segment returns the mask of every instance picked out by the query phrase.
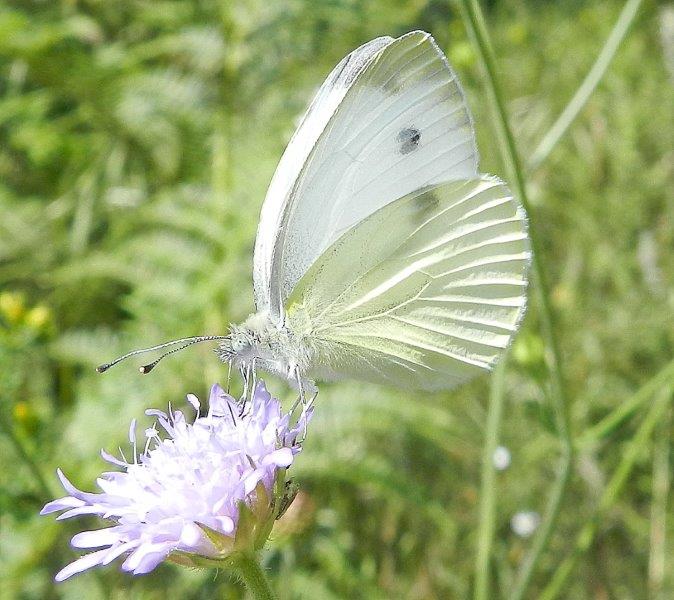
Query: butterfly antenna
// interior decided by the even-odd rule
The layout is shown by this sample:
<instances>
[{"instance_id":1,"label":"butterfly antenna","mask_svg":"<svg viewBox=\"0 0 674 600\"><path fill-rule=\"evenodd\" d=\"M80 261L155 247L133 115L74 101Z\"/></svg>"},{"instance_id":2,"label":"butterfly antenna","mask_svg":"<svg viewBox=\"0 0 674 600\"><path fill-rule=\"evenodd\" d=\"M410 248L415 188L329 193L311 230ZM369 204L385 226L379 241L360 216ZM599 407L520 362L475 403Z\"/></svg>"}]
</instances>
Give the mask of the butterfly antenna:
<instances>
[{"instance_id":1,"label":"butterfly antenna","mask_svg":"<svg viewBox=\"0 0 674 600\"><path fill-rule=\"evenodd\" d=\"M156 361L140 368L142 373L149 373L160 360L168 355L200 342L228 339L228 336L216 335L204 335L178 339L168 342L150 347L129 352L108 363L102 364L95 368L98 373L103 373L117 364L133 356L157 350L178 344L184 344L179 348L175 348L159 357Z\"/></svg>"},{"instance_id":2,"label":"butterfly antenna","mask_svg":"<svg viewBox=\"0 0 674 600\"><path fill-rule=\"evenodd\" d=\"M175 348L162 354L161 356L151 363L141 366L139 369L142 374L146 374L150 372L162 359L172 354L182 350L194 344L211 340L197 338L192 340L177 348ZM210 339L221 339L227 336L215 336Z\"/></svg>"}]
</instances>

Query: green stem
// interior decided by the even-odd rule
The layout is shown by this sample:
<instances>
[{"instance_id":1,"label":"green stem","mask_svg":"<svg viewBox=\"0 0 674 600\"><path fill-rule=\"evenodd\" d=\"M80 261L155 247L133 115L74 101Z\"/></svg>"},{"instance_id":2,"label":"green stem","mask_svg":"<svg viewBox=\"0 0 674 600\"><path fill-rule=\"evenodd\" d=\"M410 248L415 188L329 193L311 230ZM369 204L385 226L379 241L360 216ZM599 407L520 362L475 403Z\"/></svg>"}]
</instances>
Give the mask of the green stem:
<instances>
[{"instance_id":1,"label":"green stem","mask_svg":"<svg viewBox=\"0 0 674 600\"><path fill-rule=\"evenodd\" d=\"M643 0L627 0L618 18L592 67L568 104L537 146L532 155L528 166L530 170L534 170L543 163L577 116L601 80L633 22Z\"/></svg>"},{"instance_id":2,"label":"green stem","mask_svg":"<svg viewBox=\"0 0 674 600\"><path fill-rule=\"evenodd\" d=\"M495 512L496 500L494 454L497 446L502 418L504 399L505 357L493 372L487 420L485 440L482 461L482 475L480 501L480 514L478 536L478 545L475 569L475 589L474 596L475 600L486 600L491 597L489 579L491 551L495 525Z\"/></svg>"},{"instance_id":3,"label":"green stem","mask_svg":"<svg viewBox=\"0 0 674 600\"><path fill-rule=\"evenodd\" d=\"M235 555L232 559L232 566L240 576L251 595L257 600L275 600L276 597L256 556L248 553L240 552Z\"/></svg>"},{"instance_id":4,"label":"green stem","mask_svg":"<svg viewBox=\"0 0 674 600\"><path fill-rule=\"evenodd\" d=\"M532 260L532 274L535 281L534 291L538 306L542 332L548 348L548 366L551 378L551 395L561 447L557 478L551 492L548 504L532 547L520 570L511 599L518 600L524 596L540 557L547 546L551 535L557 523L562 502L571 477L573 461L573 447L567 401L558 343L554 333L552 313L548 298L548 287L542 262L542 253L536 233L536 228L532 222L530 232L533 253ZM486 75L487 90L495 120L502 156L515 192L533 222L532 213L524 179L524 174L508 119L505 104L498 77L495 58L480 6L477 0L461 0L464 15L471 35L479 52Z\"/></svg>"},{"instance_id":5,"label":"green stem","mask_svg":"<svg viewBox=\"0 0 674 600\"><path fill-rule=\"evenodd\" d=\"M674 361L673 359L634 394L595 425L587 430L578 438L576 446L580 449L603 440L630 417L660 389L666 384L674 380Z\"/></svg>"},{"instance_id":6,"label":"green stem","mask_svg":"<svg viewBox=\"0 0 674 600\"><path fill-rule=\"evenodd\" d=\"M601 518L612 505L619 495L628 479L637 460L643 451L654 429L661 421L672 398L672 389L668 385L656 399L633 438L628 444L614 473L603 492L594 515L584 526L577 537L575 547L571 555L559 565L550 582L539 597L542 600L553 600L558 597L580 558L590 547L593 541Z\"/></svg>"}]
</instances>

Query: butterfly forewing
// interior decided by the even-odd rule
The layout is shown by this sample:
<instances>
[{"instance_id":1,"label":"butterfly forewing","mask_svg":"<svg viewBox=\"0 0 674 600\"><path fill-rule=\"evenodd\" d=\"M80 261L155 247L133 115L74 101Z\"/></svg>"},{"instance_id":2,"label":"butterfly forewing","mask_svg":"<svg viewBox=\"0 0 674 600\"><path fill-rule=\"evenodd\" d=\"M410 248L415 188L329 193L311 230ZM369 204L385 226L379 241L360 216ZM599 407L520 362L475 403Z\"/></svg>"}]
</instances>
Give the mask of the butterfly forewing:
<instances>
[{"instance_id":1,"label":"butterfly forewing","mask_svg":"<svg viewBox=\"0 0 674 600\"><path fill-rule=\"evenodd\" d=\"M477 156L471 119L458 82L442 53L429 34L414 32L397 39L380 38L358 49L338 65L321 89L279 165L264 205L256 246L254 278L258 308L266 308L278 322L282 321L285 302L296 284L321 254L345 232L382 207L416 190L445 181L471 178L477 176Z\"/></svg>"},{"instance_id":2,"label":"butterfly forewing","mask_svg":"<svg viewBox=\"0 0 674 600\"><path fill-rule=\"evenodd\" d=\"M253 279L256 307L258 311L270 311L277 321L281 316L281 306L278 296L272 301L272 277L279 277L280 273L272 272L273 255L282 233L281 225L285 212L289 207L289 199L295 196L298 179L317 141L350 87L357 76L380 50L394 41L391 37L381 37L368 42L345 57L332 71L317 93L285 150L270 184L261 212L255 247Z\"/></svg>"}]
</instances>

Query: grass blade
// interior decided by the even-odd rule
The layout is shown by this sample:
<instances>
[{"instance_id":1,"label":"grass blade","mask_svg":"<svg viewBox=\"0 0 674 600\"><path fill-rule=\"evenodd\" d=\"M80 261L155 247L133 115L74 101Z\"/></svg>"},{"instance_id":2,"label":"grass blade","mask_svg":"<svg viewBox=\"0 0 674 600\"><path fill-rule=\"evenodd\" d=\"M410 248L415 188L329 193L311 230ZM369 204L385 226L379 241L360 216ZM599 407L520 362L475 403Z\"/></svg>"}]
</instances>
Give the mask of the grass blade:
<instances>
[{"instance_id":1,"label":"grass blade","mask_svg":"<svg viewBox=\"0 0 674 600\"><path fill-rule=\"evenodd\" d=\"M666 536L667 510L671 480L670 473L670 459L669 455L670 435L672 420L671 406L655 433L656 439L653 457L652 496L649 563L648 570L648 587L651 598L664 600L666 594L663 588L666 569Z\"/></svg>"},{"instance_id":2,"label":"grass blade","mask_svg":"<svg viewBox=\"0 0 674 600\"><path fill-rule=\"evenodd\" d=\"M601 497L595 514L584 526L577 537L575 547L571 555L560 564L550 582L541 595L540 600L553 600L559 596L580 558L590 547L594 539L600 519L613 504L618 497L627 481L638 458L647 444L653 431L661 421L672 399L672 388L668 385L658 396L632 439L627 445L620 462L604 491Z\"/></svg>"},{"instance_id":3,"label":"grass blade","mask_svg":"<svg viewBox=\"0 0 674 600\"><path fill-rule=\"evenodd\" d=\"M579 449L601 441L606 438L631 416L660 389L667 383L674 381L674 360L672 360L636 392L595 425L585 431L577 440L576 445Z\"/></svg>"},{"instance_id":4,"label":"grass blade","mask_svg":"<svg viewBox=\"0 0 674 600\"><path fill-rule=\"evenodd\" d=\"M617 20L593 65L578 89L555 122L544 136L532 154L528 166L529 170L534 170L543 163L578 115L598 85L615 55L622 41L625 37L638 12L642 0L627 0Z\"/></svg>"}]
</instances>

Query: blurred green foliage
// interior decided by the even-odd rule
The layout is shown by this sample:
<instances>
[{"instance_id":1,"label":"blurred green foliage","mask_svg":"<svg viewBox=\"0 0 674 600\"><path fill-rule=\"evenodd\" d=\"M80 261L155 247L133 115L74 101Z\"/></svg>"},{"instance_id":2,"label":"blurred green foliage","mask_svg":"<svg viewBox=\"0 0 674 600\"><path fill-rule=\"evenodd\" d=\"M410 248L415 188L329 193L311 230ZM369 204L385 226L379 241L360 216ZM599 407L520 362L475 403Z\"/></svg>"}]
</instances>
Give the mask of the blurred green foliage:
<instances>
[{"instance_id":1,"label":"blurred green foliage","mask_svg":"<svg viewBox=\"0 0 674 600\"><path fill-rule=\"evenodd\" d=\"M502 174L477 58L454 3L435 0L296 0L223 2L150 0L6 1L0 7L0 595L4 598L241 598L242 588L226 576L162 566L152 575L132 579L110 567L55 586L52 575L77 554L67 546L71 534L90 523L60 523L36 516L44 501L62 495L53 472L59 465L78 486L89 490L103 466L97 450L125 444L127 423L148 408L180 403L188 391L204 397L210 383L226 379L226 370L206 348L195 348L166 363L149 377L139 377L130 364L98 377L92 367L127 349L193 334L222 332L252 311L251 271L252 247L260 205L277 160L313 90L343 55L370 38L420 28L432 32L459 72L476 119L484 171ZM576 439L662 369L674 355L674 153L673 7L647 2L602 82L560 144L528 180L535 211L531 223L542 243L566 377ZM450 394L416 396L354 382L323 387L305 449L294 470L303 490L276 532L264 560L281 598L463 598L472 593L480 472L489 379L484 377ZM490 2L487 12L520 151L526 160L588 71L621 8L617 1L507 2ZM660 517L672 508L667 482L672 410L640 454L627 486L598 522L596 534L564 593L570 598L647 598L674 597L674 523ZM531 542L512 533L509 519L519 510L543 511L557 451L548 391L545 351L533 306L513 349L506 378L507 397L501 442L512 451L513 465L497 476L497 523L492 573L503 598ZM603 490L639 424L639 411L596 444L581 445L559 523L534 579L533 599L571 549L582 524L593 517ZM281 382L271 383L275 393L292 397Z\"/></svg>"}]
</instances>

